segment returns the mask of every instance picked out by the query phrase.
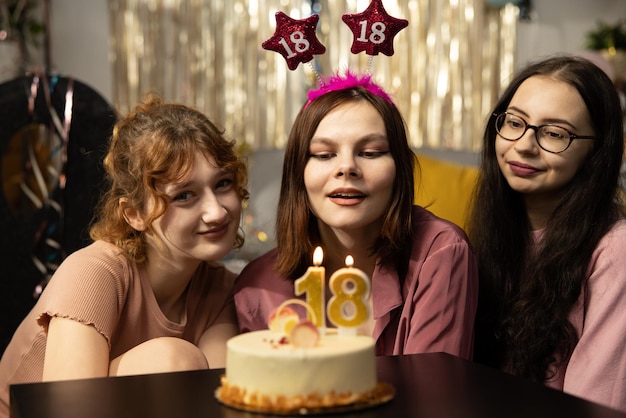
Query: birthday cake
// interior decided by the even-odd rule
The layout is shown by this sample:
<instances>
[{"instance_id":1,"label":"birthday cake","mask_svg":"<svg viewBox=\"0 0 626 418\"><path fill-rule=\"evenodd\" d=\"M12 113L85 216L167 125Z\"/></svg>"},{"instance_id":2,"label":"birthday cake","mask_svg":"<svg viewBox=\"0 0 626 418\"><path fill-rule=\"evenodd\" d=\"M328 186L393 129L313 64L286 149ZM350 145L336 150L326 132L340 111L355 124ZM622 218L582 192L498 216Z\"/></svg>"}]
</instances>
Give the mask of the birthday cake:
<instances>
[{"instance_id":1,"label":"birthday cake","mask_svg":"<svg viewBox=\"0 0 626 418\"><path fill-rule=\"evenodd\" d=\"M378 383L375 364L374 340L370 336L358 335L340 335L334 328L321 332L311 322L303 321L296 323L284 316L279 327L270 325L271 329L246 333L231 338L227 343L226 369L216 393L217 399L224 404L249 411L284 414L307 414L360 409L385 402L393 398L393 389L389 384Z\"/></svg>"}]
</instances>

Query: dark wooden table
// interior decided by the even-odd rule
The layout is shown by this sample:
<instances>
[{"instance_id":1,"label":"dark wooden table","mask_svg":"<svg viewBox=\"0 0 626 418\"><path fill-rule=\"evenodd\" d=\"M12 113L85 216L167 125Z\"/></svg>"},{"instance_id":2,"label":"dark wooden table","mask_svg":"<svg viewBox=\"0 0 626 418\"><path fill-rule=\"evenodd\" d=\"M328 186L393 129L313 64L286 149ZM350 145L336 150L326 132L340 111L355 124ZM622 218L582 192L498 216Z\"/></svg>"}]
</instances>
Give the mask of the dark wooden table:
<instances>
[{"instance_id":1,"label":"dark wooden table","mask_svg":"<svg viewBox=\"0 0 626 418\"><path fill-rule=\"evenodd\" d=\"M560 417L626 418L626 414L535 384L508 375L450 355L439 353L377 358L378 380L390 383L396 388L395 398L388 403L370 409L324 416L371 418L385 417L498 418L521 417L525 418ZM11 385L11 418L64 418L185 417L262 418L268 415L240 411L221 405L214 397L214 391L219 385L219 378L224 370L213 370L170 373L151 375L91 379L59 382Z\"/></svg>"}]
</instances>

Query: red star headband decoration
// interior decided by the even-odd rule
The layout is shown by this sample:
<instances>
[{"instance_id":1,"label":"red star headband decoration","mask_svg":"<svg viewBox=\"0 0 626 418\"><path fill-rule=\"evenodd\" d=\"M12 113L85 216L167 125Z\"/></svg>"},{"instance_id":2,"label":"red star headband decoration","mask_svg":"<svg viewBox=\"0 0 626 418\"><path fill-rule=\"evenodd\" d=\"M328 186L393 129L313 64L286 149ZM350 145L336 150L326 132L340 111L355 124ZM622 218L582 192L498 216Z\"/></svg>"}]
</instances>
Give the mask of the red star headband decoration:
<instances>
[{"instance_id":1,"label":"red star headband decoration","mask_svg":"<svg viewBox=\"0 0 626 418\"><path fill-rule=\"evenodd\" d=\"M393 41L398 32L408 26L408 21L390 16L385 10L382 4L382 0L371 0L370 4L364 12L356 14L343 14L342 19L351 30L354 38L351 49L352 53L357 54L363 51L372 57L380 52L388 56L394 55ZM290 70L295 70L299 64L311 61L316 54L323 54L326 49L319 41L316 36L316 28L319 18L316 13L305 19L296 20L279 11L276 15L276 29L274 35L261 44L264 49L275 51L281 54L286 60ZM391 102L389 95L382 88L372 81L371 75L360 76L349 71L342 75L337 74L333 77L323 78L318 76L320 87L310 91L308 104L316 98L328 92L357 87L361 87Z\"/></svg>"},{"instance_id":2,"label":"red star headband decoration","mask_svg":"<svg viewBox=\"0 0 626 418\"><path fill-rule=\"evenodd\" d=\"M398 32L408 26L408 20L395 18L387 13L382 4L382 0L372 0L370 4L364 12L356 14L344 14L342 17L343 22L352 30L354 39L351 49L352 54L357 54L364 51L369 55L376 55L380 52L388 56L394 55L393 43L393 39Z\"/></svg>"},{"instance_id":3,"label":"red star headband decoration","mask_svg":"<svg viewBox=\"0 0 626 418\"><path fill-rule=\"evenodd\" d=\"M275 13L276 21L276 29L274 35L269 39L261 44L264 49L271 50L280 53L286 59L289 70L295 70L300 63L310 62L315 54L322 54L327 50L319 41L316 36L316 29L319 18L318 14L314 14L305 19L296 20L291 18L281 11Z\"/></svg>"}]
</instances>

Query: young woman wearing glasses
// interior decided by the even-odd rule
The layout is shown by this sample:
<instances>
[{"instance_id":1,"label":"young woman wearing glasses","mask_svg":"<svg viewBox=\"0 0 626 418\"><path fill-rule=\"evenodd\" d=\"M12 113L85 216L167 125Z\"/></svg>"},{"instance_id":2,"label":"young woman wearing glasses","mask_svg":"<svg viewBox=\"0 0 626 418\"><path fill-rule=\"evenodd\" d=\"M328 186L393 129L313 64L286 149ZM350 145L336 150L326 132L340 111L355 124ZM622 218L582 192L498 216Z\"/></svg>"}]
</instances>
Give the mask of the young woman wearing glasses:
<instances>
[{"instance_id":1,"label":"young woman wearing glasses","mask_svg":"<svg viewBox=\"0 0 626 418\"><path fill-rule=\"evenodd\" d=\"M475 356L476 360L581 397L626 411L626 256L626 228L618 181L624 145L620 104L614 84L599 68L584 59L559 55L534 64L521 71L504 92L488 121L484 135L481 172L470 224L470 237L479 260L480 285Z\"/></svg>"}]
</instances>

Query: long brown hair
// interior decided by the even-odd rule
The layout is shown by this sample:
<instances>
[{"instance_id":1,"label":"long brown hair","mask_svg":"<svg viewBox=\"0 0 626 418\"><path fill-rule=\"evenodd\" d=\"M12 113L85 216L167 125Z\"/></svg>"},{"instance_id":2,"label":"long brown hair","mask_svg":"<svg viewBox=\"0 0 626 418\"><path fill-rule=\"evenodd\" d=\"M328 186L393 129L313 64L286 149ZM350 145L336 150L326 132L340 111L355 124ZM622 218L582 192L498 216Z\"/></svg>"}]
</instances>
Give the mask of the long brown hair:
<instances>
[{"instance_id":1,"label":"long brown hair","mask_svg":"<svg viewBox=\"0 0 626 418\"><path fill-rule=\"evenodd\" d=\"M108 241L120 248L129 259L138 262L144 261L146 254L145 231L136 231L126 221L119 203L122 198L127 199L130 206L142 211L148 198L153 197L157 203L146 219L147 229L152 230L152 222L167 210L168 198L156 189L156 183L178 181L188 173L198 152L213 158L220 167L235 174L236 187L242 201L247 199L247 170L243 161L234 151L234 141L225 139L223 130L219 128L200 112L183 105L164 103L156 97L148 97L144 103L140 103L130 114L115 125L107 154L104 161L109 187L100 202L96 219L90 230L91 239ZM239 248L243 243L243 235L239 234L234 245Z\"/></svg>"},{"instance_id":2,"label":"long brown hair","mask_svg":"<svg viewBox=\"0 0 626 418\"><path fill-rule=\"evenodd\" d=\"M576 333L568 317L587 280L587 271L592 255L600 240L622 214L618 181L624 146L621 109L617 92L611 80L596 66L585 59L569 56L557 56L531 65L519 73L507 88L493 110L494 114L505 111L520 85L528 78L540 75L567 83L578 91L588 110L596 137L591 154L567 187L565 194L549 220L539 247L530 252L532 241L530 225L522 197L509 186L498 166L495 148L496 133L493 115L488 121L483 138L482 164L470 224L470 238L478 259L480 275L480 287L476 329L476 361L499 367L506 366L515 374L541 382L553 376L557 367L567 362L577 341Z\"/></svg>"},{"instance_id":3,"label":"long brown hair","mask_svg":"<svg viewBox=\"0 0 626 418\"><path fill-rule=\"evenodd\" d=\"M283 276L294 279L301 275L310 263L314 246L321 245L317 219L310 209L304 182L304 170L309 158L309 148L310 142L321 120L332 110L345 103L365 100L371 104L380 114L385 124L390 147L390 151L396 166L396 176L394 181L392 200L384 220L382 229L371 253L376 254L382 264L392 266L402 272L406 270L407 256L411 242L411 214L414 195L414 181L413 172L416 159L409 145L404 120L395 105L361 87L356 87L343 90L329 92L315 99L299 112L292 127L286 147L277 215L276 230L278 259L276 269Z\"/></svg>"}]
</instances>

